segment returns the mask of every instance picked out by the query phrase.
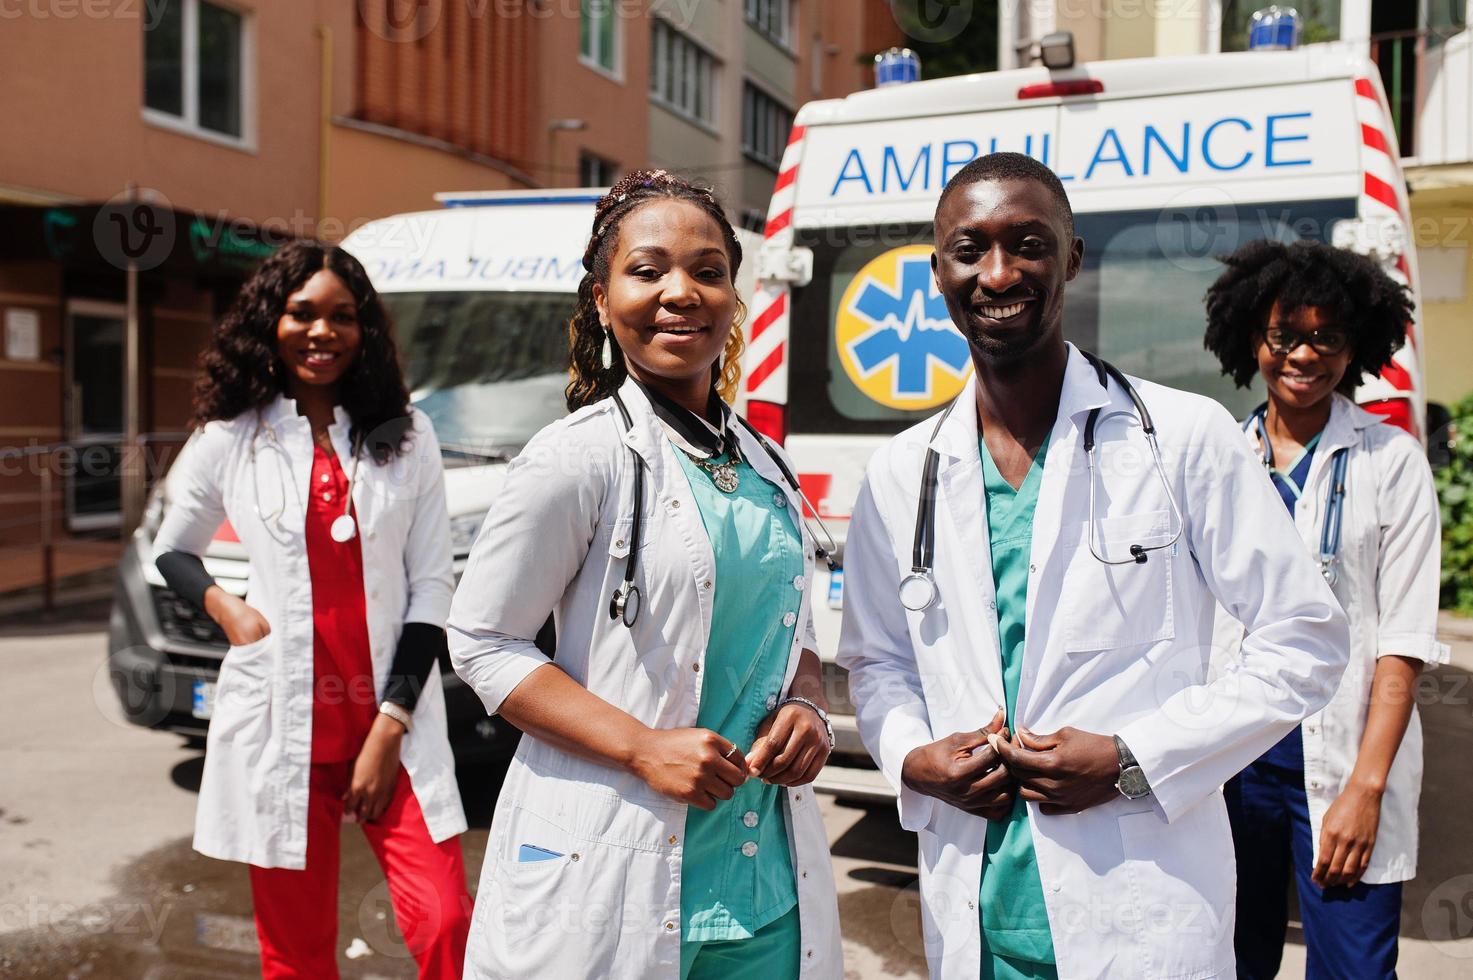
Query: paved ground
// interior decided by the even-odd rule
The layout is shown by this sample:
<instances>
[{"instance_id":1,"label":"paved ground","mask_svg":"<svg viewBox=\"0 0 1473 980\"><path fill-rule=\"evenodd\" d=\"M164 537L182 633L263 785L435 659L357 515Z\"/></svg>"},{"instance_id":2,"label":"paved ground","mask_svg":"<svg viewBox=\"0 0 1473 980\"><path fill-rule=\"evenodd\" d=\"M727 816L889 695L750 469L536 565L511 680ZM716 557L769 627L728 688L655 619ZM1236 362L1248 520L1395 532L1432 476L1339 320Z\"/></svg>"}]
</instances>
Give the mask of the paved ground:
<instances>
[{"instance_id":1,"label":"paved ground","mask_svg":"<svg viewBox=\"0 0 1473 980\"><path fill-rule=\"evenodd\" d=\"M104 643L98 622L83 620L0 630L0 676L7 678L0 766L0 974L6 977L85 977L163 980L253 976L254 939L244 867L200 858L188 848L202 757L200 747L180 737L140 730L122 723L101 665ZM1422 701L1428 753L1422 822L1422 876L1407 889L1402 931L1402 976L1434 979L1473 976L1473 800L1468 763L1473 749L1473 640L1473 631L1455 644L1456 664L1430 674ZM849 809L824 801L840 892L848 977L924 977L913 862L914 838L900 831L890 812ZM342 960L345 978L410 977L414 972L392 925L381 877L361 836L345 833L339 946L367 950L368 956ZM471 874L480 866L492 787L468 794L474 827L464 841ZM1303 977L1303 956L1295 935L1286 954L1285 977Z\"/></svg>"}]
</instances>

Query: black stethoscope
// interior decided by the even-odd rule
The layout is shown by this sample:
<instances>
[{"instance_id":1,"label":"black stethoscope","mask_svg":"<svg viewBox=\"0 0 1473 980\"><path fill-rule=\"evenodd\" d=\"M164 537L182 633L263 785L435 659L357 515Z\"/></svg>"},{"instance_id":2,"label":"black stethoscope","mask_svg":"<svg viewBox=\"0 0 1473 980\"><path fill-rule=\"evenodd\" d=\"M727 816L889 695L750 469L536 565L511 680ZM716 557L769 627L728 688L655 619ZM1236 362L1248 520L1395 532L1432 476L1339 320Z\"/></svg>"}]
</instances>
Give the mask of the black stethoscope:
<instances>
[{"instance_id":1,"label":"black stethoscope","mask_svg":"<svg viewBox=\"0 0 1473 980\"><path fill-rule=\"evenodd\" d=\"M609 607L610 619L622 621L626 627L632 628L641 610L642 596L634 582L643 529L644 460L631 445L629 450L634 463L635 477L632 524L623 580L612 595ZM799 483L789 468L762 436L743 419L733 413L733 417L758 441L782 474L785 481L812 513L828 544L827 548L818 545L810 527L809 535L815 542L815 556L825 561L831 572L837 568L836 554L837 544L812 505L803 494ZM612 398L627 430L633 430L632 416L619 393L614 392Z\"/></svg>"},{"instance_id":2,"label":"black stethoscope","mask_svg":"<svg viewBox=\"0 0 1473 980\"><path fill-rule=\"evenodd\" d=\"M1338 579L1338 552L1340 547L1345 493L1346 493L1347 447L1340 447L1331 457L1331 474L1317 557L1322 575L1332 587ZM1273 450L1266 431L1266 406L1255 411L1244 428L1253 424L1260 444L1260 457L1267 471L1273 472Z\"/></svg>"},{"instance_id":3,"label":"black stethoscope","mask_svg":"<svg viewBox=\"0 0 1473 980\"><path fill-rule=\"evenodd\" d=\"M1150 552L1173 547L1183 533L1183 521L1164 469L1153 420L1145 404L1128 380L1118 369L1089 352L1080 352L1095 369L1102 387L1108 388L1108 379L1112 377L1132 401L1151 449L1155 467L1175 519L1176 531L1165 543L1157 545L1131 544L1128 559L1111 559L1100 553L1095 544L1096 481L1095 476L1097 446L1094 432L1103 408L1095 407L1088 415L1082 436L1089 477L1089 514L1087 539L1090 552L1097 561L1107 565L1144 564ZM935 449L928 448L923 467L912 554L912 572L902 579L898 588L901 603L908 610L919 613L935 603L938 593L933 571L936 493L939 456ZM932 434L933 442L955 404L955 400L941 415Z\"/></svg>"}]
</instances>

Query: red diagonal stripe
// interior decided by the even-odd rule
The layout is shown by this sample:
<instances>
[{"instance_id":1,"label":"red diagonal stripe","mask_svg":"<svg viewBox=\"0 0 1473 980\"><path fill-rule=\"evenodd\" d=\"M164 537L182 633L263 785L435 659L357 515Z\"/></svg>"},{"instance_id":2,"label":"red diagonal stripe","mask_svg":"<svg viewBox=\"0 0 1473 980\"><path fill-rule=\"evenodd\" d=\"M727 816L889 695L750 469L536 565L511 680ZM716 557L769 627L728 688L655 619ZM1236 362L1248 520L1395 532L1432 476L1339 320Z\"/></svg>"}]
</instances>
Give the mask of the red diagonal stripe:
<instances>
[{"instance_id":1,"label":"red diagonal stripe","mask_svg":"<svg viewBox=\"0 0 1473 980\"><path fill-rule=\"evenodd\" d=\"M748 378L747 386L748 392L754 392L782 365L785 352L785 344L779 344L766 358L754 368Z\"/></svg>"},{"instance_id":2,"label":"red diagonal stripe","mask_svg":"<svg viewBox=\"0 0 1473 980\"><path fill-rule=\"evenodd\" d=\"M781 172L778 176L774 189L774 194L790 186L795 182L798 170L796 166Z\"/></svg>"},{"instance_id":3,"label":"red diagonal stripe","mask_svg":"<svg viewBox=\"0 0 1473 980\"><path fill-rule=\"evenodd\" d=\"M1378 101L1376 93L1369 79L1365 78L1357 78L1355 84L1355 90L1358 95Z\"/></svg>"},{"instance_id":4,"label":"red diagonal stripe","mask_svg":"<svg viewBox=\"0 0 1473 980\"><path fill-rule=\"evenodd\" d=\"M787 304L787 292L779 293L778 298L770 305L754 320L751 330L751 338L754 342L771 324L785 313Z\"/></svg>"},{"instance_id":5,"label":"red diagonal stripe","mask_svg":"<svg viewBox=\"0 0 1473 980\"><path fill-rule=\"evenodd\" d=\"M794 210L790 208L767 220L764 237L772 238L791 224Z\"/></svg>"},{"instance_id":6,"label":"red diagonal stripe","mask_svg":"<svg viewBox=\"0 0 1473 980\"><path fill-rule=\"evenodd\" d=\"M1402 367L1394 362L1388 364L1380 371L1380 376L1399 391L1411 391L1413 386L1410 374Z\"/></svg>"},{"instance_id":7,"label":"red diagonal stripe","mask_svg":"<svg viewBox=\"0 0 1473 980\"><path fill-rule=\"evenodd\" d=\"M791 145L803 139L806 132L806 127L796 125L791 128L787 145Z\"/></svg>"},{"instance_id":8,"label":"red diagonal stripe","mask_svg":"<svg viewBox=\"0 0 1473 980\"><path fill-rule=\"evenodd\" d=\"M1386 137L1378 128L1362 123L1361 127L1363 144L1390 155L1391 151Z\"/></svg>"},{"instance_id":9,"label":"red diagonal stripe","mask_svg":"<svg viewBox=\"0 0 1473 980\"><path fill-rule=\"evenodd\" d=\"M1399 204L1395 190L1392 185L1367 172L1364 176L1364 191L1365 195L1386 205L1394 210L1399 210Z\"/></svg>"}]
</instances>

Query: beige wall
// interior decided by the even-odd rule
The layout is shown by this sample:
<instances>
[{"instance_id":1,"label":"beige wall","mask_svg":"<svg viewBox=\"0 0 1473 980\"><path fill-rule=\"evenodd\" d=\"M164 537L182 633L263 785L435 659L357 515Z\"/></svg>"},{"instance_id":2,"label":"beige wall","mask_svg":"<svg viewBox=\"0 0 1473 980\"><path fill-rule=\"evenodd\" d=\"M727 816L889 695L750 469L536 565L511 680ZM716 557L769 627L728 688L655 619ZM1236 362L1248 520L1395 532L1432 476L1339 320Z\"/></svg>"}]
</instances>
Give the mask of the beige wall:
<instances>
[{"instance_id":1,"label":"beige wall","mask_svg":"<svg viewBox=\"0 0 1473 980\"><path fill-rule=\"evenodd\" d=\"M1424 355L1428 399L1450 405L1473 392L1473 187L1421 191L1411 197L1413 230L1419 250L1433 247L1465 249L1461 300L1424 302L1422 312Z\"/></svg>"}]
</instances>

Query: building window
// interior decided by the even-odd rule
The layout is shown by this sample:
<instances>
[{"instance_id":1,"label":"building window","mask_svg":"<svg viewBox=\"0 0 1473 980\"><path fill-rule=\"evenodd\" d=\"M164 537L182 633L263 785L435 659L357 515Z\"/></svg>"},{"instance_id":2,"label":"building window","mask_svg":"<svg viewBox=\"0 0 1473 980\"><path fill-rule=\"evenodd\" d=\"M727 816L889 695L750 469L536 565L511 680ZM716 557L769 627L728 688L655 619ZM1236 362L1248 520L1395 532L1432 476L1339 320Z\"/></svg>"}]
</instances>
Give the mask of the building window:
<instances>
[{"instance_id":1,"label":"building window","mask_svg":"<svg viewBox=\"0 0 1473 980\"><path fill-rule=\"evenodd\" d=\"M650 92L657 102L683 115L708 126L714 125L715 118L714 107L716 60L710 53L662 20L656 19L653 23Z\"/></svg>"},{"instance_id":2,"label":"building window","mask_svg":"<svg viewBox=\"0 0 1473 980\"><path fill-rule=\"evenodd\" d=\"M765 92L748 82L744 84L743 96L742 144L744 153L754 159L775 169L779 168L793 121L793 112Z\"/></svg>"},{"instance_id":3,"label":"building window","mask_svg":"<svg viewBox=\"0 0 1473 980\"><path fill-rule=\"evenodd\" d=\"M579 154L579 186L587 188L611 186L617 180L617 164L596 155L585 151Z\"/></svg>"},{"instance_id":4,"label":"building window","mask_svg":"<svg viewBox=\"0 0 1473 980\"><path fill-rule=\"evenodd\" d=\"M618 26L614 0L581 0L580 43L580 57L586 63L611 74L618 73L617 30Z\"/></svg>"},{"instance_id":5,"label":"building window","mask_svg":"<svg viewBox=\"0 0 1473 980\"><path fill-rule=\"evenodd\" d=\"M745 9L747 21L768 37L785 47L791 48L791 0L746 0Z\"/></svg>"},{"instance_id":6,"label":"building window","mask_svg":"<svg viewBox=\"0 0 1473 980\"><path fill-rule=\"evenodd\" d=\"M204 0L165 0L144 23L145 82L144 102L146 114L156 121L202 133L243 141L245 134L247 20L239 12Z\"/></svg>"}]
</instances>

